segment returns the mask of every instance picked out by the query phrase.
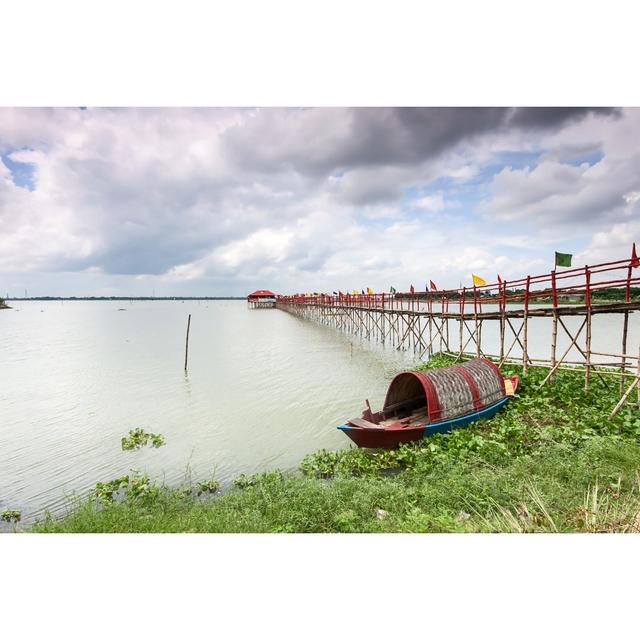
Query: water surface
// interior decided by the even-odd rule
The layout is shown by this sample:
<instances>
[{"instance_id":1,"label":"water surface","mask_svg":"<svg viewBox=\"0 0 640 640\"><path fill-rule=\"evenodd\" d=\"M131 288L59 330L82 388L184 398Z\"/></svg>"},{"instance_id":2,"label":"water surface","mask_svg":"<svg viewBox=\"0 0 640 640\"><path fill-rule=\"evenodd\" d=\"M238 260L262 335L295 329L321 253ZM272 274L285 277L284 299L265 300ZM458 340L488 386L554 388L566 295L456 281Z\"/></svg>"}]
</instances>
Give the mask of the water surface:
<instances>
[{"instance_id":1,"label":"water surface","mask_svg":"<svg viewBox=\"0 0 640 640\"><path fill-rule=\"evenodd\" d=\"M137 469L175 486L189 476L193 481L214 476L225 484L238 475L277 468L294 469L304 455L323 447L334 449L349 446L349 440L334 427L361 410L367 397L375 408L380 408L389 381L396 372L419 361L418 354L370 343L274 309L249 310L244 301L53 302L15 302L12 310L0 311L0 508L20 508L27 522L47 511L60 512L70 494L84 495L99 481L105 481ZM594 316L593 349L620 353L622 316ZM165 447L123 453L119 439L135 426L166 436ZM529 329L530 355L548 359L551 321L532 318ZM484 322L483 345L488 352L498 353L498 322ZM637 353L639 336L637 314L630 315L628 353ZM183 371L187 314L192 313L188 375ZM458 349L458 323L449 323L451 348ZM558 355L562 354L570 339L559 329ZM581 319L566 318L565 323L573 331ZM517 345L511 355L522 353ZM579 356L574 349L568 359Z\"/></svg>"},{"instance_id":2,"label":"water surface","mask_svg":"<svg viewBox=\"0 0 640 640\"><path fill-rule=\"evenodd\" d=\"M214 476L225 484L240 473L295 467L303 456L322 447L337 449L350 442L334 427L363 408L365 396L379 403L394 372L414 362L414 355L375 345L299 319L276 309L249 310L244 301L59 302L13 302L11 310L0 311L0 508L19 508L27 517L61 510L69 493L84 494L97 483L138 469L170 484L178 484L188 475L195 480ZM135 426L166 436L165 447L123 453L119 439ZM183 373L187 314L192 313L188 374Z\"/></svg>"}]
</instances>

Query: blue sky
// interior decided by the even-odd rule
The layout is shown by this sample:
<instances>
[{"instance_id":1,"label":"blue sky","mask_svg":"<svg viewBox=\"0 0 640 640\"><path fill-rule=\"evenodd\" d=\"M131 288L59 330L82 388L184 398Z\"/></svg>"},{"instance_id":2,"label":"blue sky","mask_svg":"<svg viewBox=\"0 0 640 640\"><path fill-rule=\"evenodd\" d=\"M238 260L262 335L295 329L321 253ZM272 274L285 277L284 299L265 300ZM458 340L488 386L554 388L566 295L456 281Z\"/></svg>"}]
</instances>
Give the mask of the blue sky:
<instances>
[{"instance_id":1,"label":"blue sky","mask_svg":"<svg viewBox=\"0 0 640 640\"><path fill-rule=\"evenodd\" d=\"M470 282L471 271L493 281L497 273L508 279L551 269L555 249L575 254L574 265L627 256L638 232L640 114L638 109L389 108L249 109L4 109L0 113L0 292L16 295L106 295L182 295L240 295L260 287L287 293L303 291L422 287L430 278L444 288Z\"/></svg>"},{"instance_id":2,"label":"blue sky","mask_svg":"<svg viewBox=\"0 0 640 640\"><path fill-rule=\"evenodd\" d=\"M35 165L31 163L19 162L12 160L11 153L13 151L20 151L15 149L1 155L0 158L6 167L11 173L11 178L14 184L14 185L25 188L31 191L34 189L34 181Z\"/></svg>"}]
</instances>

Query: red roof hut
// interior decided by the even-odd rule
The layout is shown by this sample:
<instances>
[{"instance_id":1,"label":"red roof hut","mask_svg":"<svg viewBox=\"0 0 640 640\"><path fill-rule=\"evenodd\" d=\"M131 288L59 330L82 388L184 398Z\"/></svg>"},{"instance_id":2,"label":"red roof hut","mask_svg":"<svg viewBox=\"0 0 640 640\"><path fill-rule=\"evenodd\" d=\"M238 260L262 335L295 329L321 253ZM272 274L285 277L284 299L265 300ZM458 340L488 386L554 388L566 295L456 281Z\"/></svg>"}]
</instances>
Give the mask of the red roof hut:
<instances>
[{"instance_id":1,"label":"red roof hut","mask_svg":"<svg viewBox=\"0 0 640 640\"><path fill-rule=\"evenodd\" d=\"M274 308L276 304L276 294L269 290L257 290L247 296L247 300L251 308Z\"/></svg>"}]
</instances>

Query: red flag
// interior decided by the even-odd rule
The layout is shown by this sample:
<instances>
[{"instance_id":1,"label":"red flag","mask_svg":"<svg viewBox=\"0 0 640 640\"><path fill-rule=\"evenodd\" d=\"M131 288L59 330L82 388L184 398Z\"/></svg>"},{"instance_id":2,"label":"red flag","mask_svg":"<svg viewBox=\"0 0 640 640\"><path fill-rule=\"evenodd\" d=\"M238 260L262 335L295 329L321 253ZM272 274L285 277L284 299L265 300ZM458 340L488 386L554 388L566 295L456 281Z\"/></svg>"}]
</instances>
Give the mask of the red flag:
<instances>
[{"instance_id":1,"label":"red flag","mask_svg":"<svg viewBox=\"0 0 640 640\"><path fill-rule=\"evenodd\" d=\"M410 287L410 293L413 294L414 294L414 287L412 284Z\"/></svg>"},{"instance_id":2,"label":"red flag","mask_svg":"<svg viewBox=\"0 0 640 640\"><path fill-rule=\"evenodd\" d=\"M501 285L503 281L502 280L499 274L497 276L499 286L500 285Z\"/></svg>"},{"instance_id":3,"label":"red flag","mask_svg":"<svg viewBox=\"0 0 640 640\"><path fill-rule=\"evenodd\" d=\"M433 281L431 279L430 281L430 286L431 290L436 291L437 291L437 287Z\"/></svg>"},{"instance_id":4,"label":"red flag","mask_svg":"<svg viewBox=\"0 0 640 640\"><path fill-rule=\"evenodd\" d=\"M636 268L640 266L640 260L636 252L636 246L635 241L633 244L631 260L630 266L634 268Z\"/></svg>"}]
</instances>

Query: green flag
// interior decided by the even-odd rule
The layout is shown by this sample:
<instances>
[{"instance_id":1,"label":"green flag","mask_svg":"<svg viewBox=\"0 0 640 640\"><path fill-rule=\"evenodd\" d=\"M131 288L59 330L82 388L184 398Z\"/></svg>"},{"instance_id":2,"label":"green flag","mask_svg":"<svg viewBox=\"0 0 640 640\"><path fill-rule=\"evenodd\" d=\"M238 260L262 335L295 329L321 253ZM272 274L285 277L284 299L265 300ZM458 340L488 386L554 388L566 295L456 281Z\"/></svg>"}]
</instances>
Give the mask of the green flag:
<instances>
[{"instance_id":1,"label":"green flag","mask_svg":"<svg viewBox=\"0 0 640 640\"><path fill-rule=\"evenodd\" d=\"M555 252L555 266L566 267L571 267L572 254L570 254Z\"/></svg>"},{"instance_id":2,"label":"green flag","mask_svg":"<svg viewBox=\"0 0 640 640\"><path fill-rule=\"evenodd\" d=\"M390 293L394 294L396 293L396 289L392 286L390 288Z\"/></svg>"}]
</instances>

